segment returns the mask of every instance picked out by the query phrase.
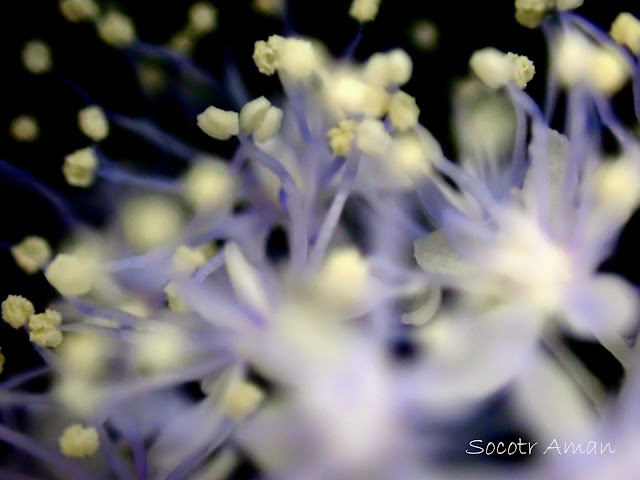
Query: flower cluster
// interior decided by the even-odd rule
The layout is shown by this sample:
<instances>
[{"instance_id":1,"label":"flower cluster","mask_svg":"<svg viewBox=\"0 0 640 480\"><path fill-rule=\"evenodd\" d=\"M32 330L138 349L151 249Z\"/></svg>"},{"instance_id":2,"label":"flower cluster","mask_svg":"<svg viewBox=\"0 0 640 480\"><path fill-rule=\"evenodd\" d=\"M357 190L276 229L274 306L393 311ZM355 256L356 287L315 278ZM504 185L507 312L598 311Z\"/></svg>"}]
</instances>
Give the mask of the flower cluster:
<instances>
[{"instance_id":1,"label":"flower cluster","mask_svg":"<svg viewBox=\"0 0 640 480\"><path fill-rule=\"evenodd\" d=\"M296 35L275 35L256 40L252 58L258 73L278 77L284 94L270 98L249 94L234 63L226 80L227 102L200 106L190 121L210 151L193 146L150 120L121 115L69 80L84 104L77 114L77 126L87 145L60 158L60 175L75 189L94 192L110 215L99 227L79 217L65 197L11 164L0 160L0 170L48 200L70 228L61 246L33 233L5 249L25 275L44 277L57 296L45 309L20 291L10 291L2 304L3 327L26 331L42 366L6 377L0 383L0 440L35 459L35 463L10 454L0 472L2 478L155 479L225 479L249 462L265 478L342 479L513 478L513 471L463 458L471 439L498 437L503 429L525 428L532 439L603 440L617 447L617 456L585 464L549 456L526 466L528 478L638 478L640 469L632 447L640 435L636 419L640 360L635 346L640 308L637 289L620 275L600 271L640 201L640 139L637 132L616 117L611 99L631 83L636 111L640 116L640 21L627 12L617 17L608 35L572 11L581 1L515 0L516 20L531 28L542 26L550 53L547 101L543 110L524 90L537 73L532 59L486 47L471 55L468 75L455 94L453 113L459 160L449 160L437 140L421 123L418 101L403 89L414 73L412 57L401 49L373 53L362 62L353 57L360 35L342 58L334 58L319 41ZM98 38L131 61L149 98L164 87L163 64L187 82L219 83L189 57L196 43L218 28L218 9L204 0L189 8L187 25L163 47L139 41L133 19L94 0L60 0L60 12L68 22L94 24ZM125 131L185 165L178 175L161 175L111 158L105 144L115 131ZM567 345L566 338L597 343L625 369L621 393L612 399L599 379ZM23 68L39 77L56 71L55 52L41 39L24 45ZM40 129L36 118L24 114L13 121L10 132L17 142L37 141ZM373 21L382 7L379 0L354 0L348 13L361 24ZM279 2L256 2L255 9L271 16L284 11ZM27 388L39 376L51 380L44 393ZM0 374L20 359L0 352ZM558 98L566 99L565 122L556 127ZM506 405L496 420L483 413L488 404ZM223 142L231 146L231 156L216 154ZM16 412L26 412L27 422L17 421ZM444 461L451 450L459 462Z\"/></svg>"}]
</instances>

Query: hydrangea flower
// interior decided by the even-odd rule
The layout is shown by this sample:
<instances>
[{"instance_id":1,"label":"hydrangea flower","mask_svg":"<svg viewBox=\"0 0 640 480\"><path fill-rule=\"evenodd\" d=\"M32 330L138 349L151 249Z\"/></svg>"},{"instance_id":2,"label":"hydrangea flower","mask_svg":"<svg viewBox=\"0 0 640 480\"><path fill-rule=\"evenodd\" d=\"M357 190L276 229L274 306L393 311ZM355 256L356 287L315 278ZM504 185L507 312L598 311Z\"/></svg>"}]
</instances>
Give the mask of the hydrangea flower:
<instances>
[{"instance_id":1,"label":"hydrangea flower","mask_svg":"<svg viewBox=\"0 0 640 480\"><path fill-rule=\"evenodd\" d=\"M236 478L244 465L254 465L261 478L348 479L514 478L514 471L462 460L472 440L486 434L487 441L520 422L540 443L562 435L619 443L623 462L595 461L587 469L565 459L545 459L524 466L527 478L570 478L597 473L608 478L633 478L639 471L628 446L639 436L634 420L637 371L638 294L620 275L598 271L640 201L640 145L636 134L616 117L610 99L629 81L638 87L635 17L621 16L607 35L573 12L580 1L515 1L516 19L527 27L542 25L552 55L544 112L525 91L537 70L530 58L489 47L470 57L471 77L460 84L454 103L455 133L461 160L449 161L436 138L422 125L418 100L404 90L413 73L413 59L401 48L373 53L362 62L353 55L364 28L386 6L377 0L354 0L347 13L358 22L359 33L342 58L334 58L319 41L291 33L258 39L248 55L264 78L277 75L284 95L269 97L249 94L237 65L229 60L224 79L215 78L194 62L192 50L219 26L218 8L202 0L189 8L185 26L163 46L146 43L131 16L93 0L63 0L58 9L68 22L93 24L97 37L133 65L149 102L165 85L167 70L178 74L182 103L203 147L197 147L150 119L125 115L95 99L90 89L67 77L65 82L83 102L74 118L85 145L60 157L59 175L110 213L101 226L85 220L65 195L9 162L0 161L0 171L51 204L69 232L59 245L34 232L5 249L25 275L44 278L56 293L48 305L21 291L10 292L2 304L3 324L27 338L40 360L37 369L16 370L17 357L2 344L0 371L19 371L0 380L0 441L27 455L3 455L2 478L155 479L159 480ZM628 374L619 397L609 401L603 384L566 345L562 335L597 341L618 360ZM117 159L108 143L120 131L143 140L152 152L183 162L183 169L155 169ZM57 72L56 51L43 40L33 40L21 52L25 69L40 78ZM10 128L17 142L38 141L38 120L22 116ZM561 133L550 127L560 89L567 98L566 121ZM286 13L280 2L256 2L254 8L269 15ZM200 86L225 93L206 104L197 94ZM502 407L494 419L484 408L509 403L517 422ZM602 144L605 133L615 138L615 156ZM50 382L41 392L28 386L42 377Z\"/></svg>"}]
</instances>

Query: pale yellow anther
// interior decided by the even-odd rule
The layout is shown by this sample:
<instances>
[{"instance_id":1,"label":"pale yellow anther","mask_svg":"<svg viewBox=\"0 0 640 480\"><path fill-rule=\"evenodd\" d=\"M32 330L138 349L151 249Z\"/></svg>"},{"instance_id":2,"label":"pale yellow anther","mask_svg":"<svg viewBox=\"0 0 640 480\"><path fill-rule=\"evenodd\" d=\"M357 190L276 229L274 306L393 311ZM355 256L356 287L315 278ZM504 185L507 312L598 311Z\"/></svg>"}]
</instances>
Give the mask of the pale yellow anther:
<instances>
[{"instance_id":1,"label":"pale yellow anther","mask_svg":"<svg viewBox=\"0 0 640 480\"><path fill-rule=\"evenodd\" d=\"M86 259L76 255L66 254L58 254L45 270L45 277L50 284L63 296L77 296L82 295L90 291L93 285L96 273L95 265Z\"/></svg>"},{"instance_id":2,"label":"pale yellow anther","mask_svg":"<svg viewBox=\"0 0 640 480\"><path fill-rule=\"evenodd\" d=\"M179 273L190 275L203 265L204 265L209 257L208 252L210 248L207 244L202 247L189 247L185 245L181 245L176 250L172 258L172 269Z\"/></svg>"},{"instance_id":3,"label":"pale yellow anther","mask_svg":"<svg viewBox=\"0 0 640 480\"><path fill-rule=\"evenodd\" d=\"M51 249L48 243L44 238L37 236L27 236L22 241L11 248L11 253L14 260L19 267L26 273L30 275L37 272L48 262L51 257Z\"/></svg>"},{"instance_id":4,"label":"pale yellow anther","mask_svg":"<svg viewBox=\"0 0 640 480\"><path fill-rule=\"evenodd\" d=\"M391 96L389 107L389 118L392 124L397 130L402 131L415 127L417 125L420 112L420 110L416 102L415 98L402 91L398 91Z\"/></svg>"},{"instance_id":5,"label":"pale yellow anther","mask_svg":"<svg viewBox=\"0 0 640 480\"><path fill-rule=\"evenodd\" d=\"M245 381L232 381L226 390L221 400L220 407L221 412L230 417L236 420L241 420L256 411L264 398L264 392L255 384Z\"/></svg>"},{"instance_id":6,"label":"pale yellow anther","mask_svg":"<svg viewBox=\"0 0 640 480\"><path fill-rule=\"evenodd\" d=\"M30 73L37 74L42 74L51 70L53 63L50 46L41 40L30 40L24 45L22 52L22 61L24 66Z\"/></svg>"},{"instance_id":7,"label":"pale yellow anther","mask_svg":"<svg viewBox=\"0 0 640 480\"><path fill-rule=\"evenodd\" d=\"M254 139L261 142L265 141L276 136L280 130L283 116L283 111L275 106L271 106L267 111L265 116L259 126L254 130L253 135Z\"/></svg>"},{"instance_id":8,"label":"pale yellow anther","mask_svg":"<svg viewBox=\"0 0 640 480\"><path fill-rule=\"evenodd\" d=\"M254 0L252 6L255 11L263 15L270 16L279 16L283 12L284 8L284 0Z\"/></svg>"},{"instance_id":9,"label":"pale yellow anther","mask_svg":"<svg viewBox=\"0 0 640 480\"><path fill-rule=\"evenodd\" d=\"M63 343L59 351L59 357L65 372L78 377L89 378L95 377L107 367L106 361L111 347L108 338L99 336L92 333L83 333L66 335Z\"/></svg>"},{"instance_id":10,"label":"pale yellow anther","mask_svg":"<svg viewBox=\"0 0 640 480\"><path fill-rule=\"evenodd\" d=\"M168 43L168 47L173 50L178 52L185 53L190 53L193 49L195 45L195 39L190 35L187 32L181 31L172 35Z\"/></svg>"},{"instance_id":11,"label":"pale yellow anther","mask_svg":"<svg viewBox=\"0 0 640 480\"><path fill-rule=\"evenodd\" d=\"M129 244L138 251L142 252L157 248L174 239L179 233L185 221L185 215L178 202L171 198L158 195L144 195L129 199L120 212L120 217L123 233Z\"/></svg>"},{"instance_id":12,"label":"pale yellow anther","mask_svg":"<svg viewBox=\"0 0 640 480\"><path fill-rule=\"evenodd\" d=\"M497 89L505 86L511 82L521 88L525 88L528 83L533 77L535 73L535 68L533 64L527 57L511 53L506 54L492 47L487 47L473 53L469 63L471 69L474 73L484 84L493 89Z\"/></svg>"},{"instance_id":13,"label":"pale yellow anther","mask_svg":"<svg viewBox=\"0 0 640 480\"><path fill-rule=\"evenodd\" d=\"M358 126L356 132L356 146L363 152L372 156L379 156L385 153L391 142L391 137L386 131L382 121L375 119L364 119Z\"/></svg>"},{"instance_id":14,"label":"pale yellow anther","mask_svg":"<svg viewBox=\"0 0 640 480\"><path fill-rule=\"evenodd\" d=\"M10 134L16 141L23 142L34 142L39 136L39 126L36 118L30 115L19 115L10 122Z\"/></svg>"},{"instance_id":15,"label":"pale yellow anther","mask_svg":"<svg viewBox=\"0 0 640 480\"><path fill-rule=\"evenodd\" d=\"M168 306L171 311L178 313L187 313L191 311L190 307L187 303L182 300L177 284L173 282L169 282L164 289L167 299Z\"/></svg>"},{"instance_id":16,"label":"pale yellow anther","mask_svg":"<svg viewBox=\"0 0 640 480\"><path fill-rule=\"evenodd\" d=\"M622 89L629 79L631 73L631 69L621 54L612 48L602 46L595 49L589 63L589 74L592 85L606 95L613 95Z\"/></svg>"},{"instance_id":17,"label":"pale yellow anther","mask_svg":"<svg viewBox=\"0 0 640 480\"><path fill-rule=\"evenodd\" d=\"M365 78L369 83L385 87L392 85L397 86L401 86L405 84L410 80L413 70L413 63L410 56L403 49L395 49L386 53L376 53L370 57L365 66L364 74Z\"/></svg>"},{"instance_id":18,"label":"pale yellow anther","mask_svg":"<svg viewBox=\"0 0 640 480\"><path fill-rule=\"evenodd\" d=\"M63 174L67 182L71 185L77 187L88 188L94 183L96 171L98 167L98 159L94 149L90 146L76 151L66 156L64 162L62 169Z\"/></svg>"},{"instance_id":19,"label":"pale yellow anther","mask_svg":"<svg viewBox=\"0 0 640 480\"><path fill-rule=\"evenodd\" d=\"M193 164L185 174L182 181L184 186L184 194L187 201L194 209L199 211L213 208L226 209L231 205L234 195L235 183L234 178L227 165L217 160L201 160Z\"/></svg>"},{"instance_id":20,"label":"pale yellow anther","mask_svg":"<svg viewBox=\"0 0 640 480\"><path fill-rule=\"evenodd\" d=\"M427 176L432 170L431 158L428 151L416 135L412 134L405 134L393 139L389 155L389 164L393 173L401 180L409 185L413 185L413 182Z\"/></svg>"},{"instance_id":21,"label":"pale yellow anther","mask_svg":"<svg viewBox=\"0 0 640 480\"><path fill-rule=\"evenodd\" d=\"M135 363L137 368L143 371L158 372L170 370L178 366L186 360L188 355L188 346L187 341L182 333L178 330L172 327L166 327L142 333L135 345ZM184 313L189 310L182 310L178 313Z\"/></svg>"},{"instance_id":22,"label":"pale yellow anther","mask_svg":"<svg viewBox=\"0 0 640 480\"><path fill-rule=\"evenodd\" d=\"M356 248L346 247L336 249L329 253L322 267L318 273L315 282L321 296L333 305L342 308L354 306L361 300L367 284L369 273L368 263Z\"/></svg>"},{"instance_id":23,"label":"pale yellow anther","mask_svg":"<svg viewBox=\"0 0 640 480\"><path fill-rule=\"evenodd\" d=\"M350 153L356 134L357 123L351 120L341 120L337 126L329 130L328 135L328 142L334 156L339 157L345 157Z\"/></svg>"},{"instance_id":24,"label":"pale yellow anther","mask_svg":"<svg viewBox=\"0 0 640 480\"><path fill-rule=\"evenodd\" d=\"M94 382L90 378L81 376L71 375L64 375L55 381L52 393L55 399L69 411L74 414L85 417L89 417L95 414L96 409L101 401L101 393Z\"/></svg>"},{"instance_id":25,"label":"pale yellow anther","mask_svg":"<svg viewBox=\"0 0 640 480\"><path fill-rule=\"evenodd\" d=\"M284 38L274 35L266 41L256 41L254 47L253 59L260 73L270 76L275 73L279 65L279 55L278 46Z\"/></svg>"},{"instance_id":26,"label":"pale yellow anther","mask_svg":"<svg viewBox=\"0 0 640 480\"><path fill-rule=\"evenodd\" d=\"M522 25L529 28L537 28L541 23L546 14L554 8L561 11L572 10L581 6L585 0L515 0L515 19Z\"/></svg>"},{"instance_id":27,"label":"pale yellow anther","mask_svg":"<svg viewBox=\"0 0 640 480\"><path fill-rule=\"evenodd\" d=\"M629 159L623 157L619 159L607 162L601 165L596 173L596 195L600 203L608 210L628 215L640 205L640 168Z\"/></svg>"},{"instance_id":28,"label":"pale yellow anther","mask_svg":"<svg viewBox=\"0 0 640 480\"><path fill-rule=\"evenodd\" d=\"M626 46L636 55L640 54L640 20L627 11L619 14L611 25L610 34L613 39L618 43Z\"/></svg>"},{"instance_id":29,"label":"pale yellow anther","mask_svg":"<svg viewBox=\"0 0 640 480\"><path fill-rule=\"evenodd\" d=\"M59 329L62 319L60 312L50 309L46 309L44 313L31 315L28 322L29 338L31 342L41 347L48 348L56 348L63 342L63 334Z\"/></svg>"},{"instance_id":30,"label":"pale yellow anther","mask_svg":"<svg viewBox=\"0 0 640 480\"><path fill-rule=\"evenodd\" d=\"M521 88L524 89L528 83L532 80L535 74L535 67L532 61L525 56L516 54L509 52L506 57L513 63L512 79L515 84Z\"/></svg>"},{"instance_id":31,"label":"pale yellow anther","mask_svg":"<svg viewBox=\"0 0 640 480\"><path fill-rule=\"evenodd\" d=\"M240 128L246 133L251 133L260 123L262 119L271 105L270 101L263 96L251 101L244 105L240 112Z\"/></svg>"},{"instance_id":32,"label":"pale yellow anther","mask_svg":"<svg viewBox=\"0 0 640 480\"><path fill-rule=\"evenodd\" d=\"M588 78L591 61L595 49L594 45L590 42L581 34L574 32L569 32L560 39L555 49L555 53L553 56L553 66L557 75L560 84L566 87L572 87Z\"/></svg>"},{"instance_id":33,"label":"pale yellow anther","mask_svg":"<svg viewBox=\"0 0 640 480\"><path fill-rule=\"evenodd\" d=\"M377 16L380 4L380 0L353 0L349 11L349 15L353 18L362 23L367 22L373 21Z\"/></svg>"},{"instance_id":34,"label":"pale yellow anther","mask_svg":"<svg viewBox=\"0 0 640 480\"><path fill-rule=\"evenodd\" d=\"M407 52L401 49L394 49L387 53L389 68L389 82L394 85L401 86L407 83L411 78L413 71L413 61Z\"/></svg>"},{"instance_id":35,"label":"pale yellow anther","mask_svg":"<svg viewBox=\"0 0 640 480\"><path fill-rule=\"evenodd\" d=\"M413 45L419 50L427 52L436 50L439 43L439 31L437 25L432 21L425 19L419 19L412 26L410 32Z\"/></svg>"},{"instance_id":36,"label":"pale yellow anther","mask_svg":"<svg viewBox=\"0 0 640 480\"><path fill-rule=\"evenodd\" d=\"M188 27L199 35L203 35L214 31L218 25L218 10L214 5L206 1L200 1L190 6L188 13Z\"/></svg>"},{"instance_id":37,"label":"pale yellow anther","mask_svg":"<svg viewBox=\"0 0 640 480\"><path fill-rule=\"evenodd\" d=\"M239 133L239 116L237 112L227 111L211 106L197 116L197 123L199 128L205 133L211 137L220 140L227 140Z\"/></svg>"},{"instance_id":38,"label":"pale yellow anther","mask_svg":"<svg viewBox=\"0 0 640 480\"><path fill-rule=\"evenodd\" d=\"M75 23L95 18L99 12L99 8L94 0L60 0L59 7L61 12L67 21Z\"/></svg>"},{"instance_id":39,"label":"pale yellow anther","mask_svg":"<svg viewBox=\"0 0 640 480\"><path fill-rule=\"evenodd\" d=\"M31 316L35 313L35 309L32 303L27 299L21 296L15 295L9 295L2 303L1 309L2 311L2 319L15 329L23 327L28 321Z\"/></svg>"},{"instance_id":40,"label":"pale yellow anther","mask_svg":"<svg viewBox=\"0 0 640 480\"><path fill-rule=\"evenodd\" d=\"M283 112L279 108L272 106L270 102L264 97L260 97L244 105L240 113L240 127L245 133L252 134L254 139L258 141L265 141L277 134L280 128L283 116Z\"/></svg>"},{"instance_id":41,"label":"pale yellow anther","mask_svg":"<svg viewBox=\"0 0 640 480\"><path fill-rule=\"evenodd\" d=\"M104 111L100 106L94 105L83 108L78 113L78 126L81 132L91 139L97 142L103 140L108 136L110 128L109 123Z\"/></svg>"},{"instance_id":42,"label":"pale yellow anther","mask_svg":"<svg viewBox=\"0 0 640 480\"><path fill-rule=\"evenodd\" d=\"M123 13L118 11L111 11L99 19L96 25L99 37L106 43L111 46L119 48L127 46L133 43L136 39L136 31L135 26L131 18Z\"/></svg>"},{"instance_id":43,"label":"pale yellow anther","mask_svg":"<svg viewBox=\"0 0 640 480\"><path fill-rule=\"evenodd\" d=\"M318 61L314 47L310 41L298 38L283 38L278 47L279 61L279 69L287 74L294 80L303 80L309 77L315 71Z\"/></svg>"},{"instance_id":44,"label":"pale yellow anther","mask_svg":"<svg viewBox=\"0 0 640 480\"><path fill-rule=\"evenodd\" d=\"M369 84L350 74L338 75L333 81L329 93L331 97L344 112L351 113L362 114L366 116L379 118L388 112L390 96L382 86Z\"/></svg>"},{"instance_id":45,"label":"pale yellow anther","mask_svg":"<svg viewBox=\"0 0 640 480\"><path fill-rule=\"evenodd\" d=\"M512 62L505 53L491 47L487 47L477 51L472 54L469 64L471 69L475 74L483 83L491 88L497 89L506 85L511 81L514 67Z\"/></svg>"},{"instance_id":46,"label":"pale yellow anther","mask_svg":"<svg viewBox=\"0 0 640 480\"><path fill-rule=\"evenodd\" d=\"M515 18L520 24L528 28L536 28L539 26L547 12L555 6L555 0L515 0Z\"/></svg>"},{"instance_id":47,"label":"pale yellow anther","mask_svg":"<svg viewBox=\"0 0 640 480\"><path fill-rule=\"evenodd\" d=\"M59 445L61 453L66 457L77 458L84 458L92 456L99 449L99 439L97 431L94 427L84 427L79 424L75 424L68 427L59 438Z\"/></svg>"}]
</instances>

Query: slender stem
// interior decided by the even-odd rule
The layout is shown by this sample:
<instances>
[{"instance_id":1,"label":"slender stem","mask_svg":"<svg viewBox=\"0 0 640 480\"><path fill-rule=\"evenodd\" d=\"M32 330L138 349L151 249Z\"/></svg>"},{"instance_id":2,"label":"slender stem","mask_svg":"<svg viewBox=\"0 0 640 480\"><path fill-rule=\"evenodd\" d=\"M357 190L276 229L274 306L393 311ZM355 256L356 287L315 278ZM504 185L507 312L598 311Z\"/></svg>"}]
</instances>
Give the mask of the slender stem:
<instances>
[{"instance_id":1,"label":"slender stem","mask_svg":"<svg viewBox=\"0 0 640 480\"><path fill-rule=\"evenodd\" d=\"M351 158L347 161L342 180L328 212L322 225L316 242L310 255L309 261L311 268L317 267L320 263L324 255L334 231L337 225L356 178L358 170L359 161L358 158Z\"/></svg>"}]
</instances>

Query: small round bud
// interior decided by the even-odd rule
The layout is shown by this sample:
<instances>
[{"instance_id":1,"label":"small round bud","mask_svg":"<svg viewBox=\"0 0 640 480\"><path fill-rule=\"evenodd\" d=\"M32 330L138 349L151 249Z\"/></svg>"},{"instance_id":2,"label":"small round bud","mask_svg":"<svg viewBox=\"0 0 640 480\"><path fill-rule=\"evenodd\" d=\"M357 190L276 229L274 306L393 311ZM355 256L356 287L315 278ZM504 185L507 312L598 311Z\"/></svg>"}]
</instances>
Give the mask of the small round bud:
<instances>
[{"instance_id":1,"label":"small round bud","mask_svg":"<svg viewBox=\"0 0 640 480\"><path fill-rule=\"evenodd\" d=\"M630 68L620 53L613 49L608 47L599 47L594 50L589 66L590 80L593 86L606 95L612 95L618 92L622 89L629 79L631 72Z\"/></svg>"},{"instance_id":2,"label":"small round bud","mask_svg":"<svg viewBox=\"0 0 640 480\"><path fill-rule=\"evenodd\" d=\"M279 68L295 80L303 80L307 78L314 72L317 65L316 53L310 41L297 38L286 38L278 48L279 60Z\"/></svg>"},{"instance_id":3,"label":"small round bud","mask_svg":"<svg viewBox=\"0 0 640 480\"><path fill-rule=\"evenodd\" d=\"M384 125L381 121L374 119L365 119L358 126L356 132L356 144L359 149L365 153L372 156L378 156L384 154L391 142L391 138L385 129Z\"/></svg>"},{"instance_id":4,"label":"small round bud","mask_svg":"<svg viewBox=\"0 0 640 480\"><path fill-rule=\"evenodd\" d=\"M513 68L513 63L503 52L491 47L487 47L473 53L469 63L471 69L481 81L491 88L497 89L506 86L512 78Z\"/></svg>"},{"instance_id":5,"label":"small round bud","mask_svg":"<svg viewBox=\"0 0 640 480\"><path fill-rule=\"evenodd\" d=\"M106 43L111 46L118 48L124 47L133 43L136 39L136 33L135 26L131 18L121 12L115 11L111 11L99 19L96 25L99 37Z\"/></svg>"},{"instance_id":6,"label":"small round bud","mask_svg":"<svg viewBox=\"0 0 640 480\"><path fill-rule=\"evenodd\" d=\"M565 87L572 87L581 82L585 81L588 76L589 67L594 50L594 46L582 35L574 32L570 32L562 37L556 47L555 54L553 57L553 66L557 74L559 82Z\"/></svg>"},{"instance_id":7,"label":"small round bud","mask_svg":"<svg viewBox=\"0 0 640 480\"><path fill-rule=\"evenodd\" d=\"M218 11L215 6L209 2L201 1L194 4L189 8L188 15L188 27L199 35L207 34L215 30L218 25Z\"/></svg>"},{"instance_id":8,"label":"small round bud","mask_svg":"<svg viewBox=\"0 0 640 480\"><path fill-rule=\"evenodd\" d=\"M11 248L11 253L17 265L29 275L36 273L48 262L51 256L51 249L48 243L44 238L37 236L27 236L22 241Z\"/></svg>"},{"instance_id":9,"label":"small round bud","mask_svg":"<svg viewBox=\"0 0 640 480\"><path fill-rule=\"evenodd\" d=\"M99 10L98 5L92 0L61 0L59 3L59 8L66 20L73 23L79 22L97 17Z\"/></svg>"},{"instance_id":10,"label":"small round bud","mask_svg":"<svg viewBox=\"0 0 640 480\"><path fill-rule=\"evenodd\" d=\"M94 141L98 142L105 139L109 133L109 123L102 108L96 105L92 105L84 108L78 112L78 125L81 132Z\"/></svg>"},{"instance_id":11,"label":"small round bud","mask_svg":"<svg viewBox=\"0 0 640 480\"><path fill-rule=\"evenodd\" d=\"M618 15L611 26L610 34L613 39L618 43L626 46L636 55L640 54L640 20L628 12L623 12Z\"/></svg>"},{"instance_id":12,"label":"small round bud","mask_svg":"<svg viewBox=\"0 0 640 480\"><path fill-rule=\"evenodd\" d=\"M356 248L347 247L337 249L329 253L316 278L316 285L321 295L334 305L340 307L349 307L361 300L367 284L369 272L368 264Z\"/></svg>"},{"instance_id":13,"label":"small round bud","mask_svg":"<svg viewBox=\"0 0 640 480\"><path fill-rule=\"evenodd\" d=\"M158 372L172 369L180 365L187 357L187 347L186 340L181 333L177 329L170 327L165 327L150 331L143 333L135 345L135 362L137 367L144 371ZM171 310L182 313L190 311L188 310L175 310Z\"/></svg>"},{"instance_id":14,"label":"small round bud","mask_svg":"<svg viewBox=\"0 0 640 480\"><path fill-rule=\"evenodd\" d=\"M80 334L70 334L65 336L64 342L59 351L61 365L66 373L85 378L92 378L104 371L107 365L106 361L109 355L110 347L109 339L92 333L84 333Z\"/></svg>"},{"instance_id":15,"label":"small round bud","mask_svg":"<svg viewBox=\"0 0 640 480\"><path fill-rule=\"evenodd\" d=\"M50 47L43 40L32 40L26 43L22 51L22 61L24 66L30 73L37 74L42 74L50 71L53 64Z\"/></svg>"},{"instance_id":16,"label":"small round bud","mask_svg":"<svg viewBox=\"0 0 640 480\"><path fill-rule=\"evenodd\" d=\"M601 165L596 173L596 195L601 205L609 210L620 212L625 215L629 214L639 206L640 202L640 169L631 161L623 157L617 160L607 162Z\"/></svg>"},{"instance_id":17,"label":"small round bud","mask_svg":"<svg viewBox=\"0 0 640 480\"><path fill-rule=\"evenodd\" d=\"M380 4L380 0L353 0L349 11L349 15L353 18L362 23L369 22L374 20L378 13L379 8Z\"/></svg>"},{"instance_id":18,"label":"small round bud","mask_svg":"<svg viewBox=\"0 0 640 480\"><path fill-rule=\"evenodd\" d=\"M412 25L410 33L412 42L415 48L425 52L435 51L438 47L439 39L439 31L437 25L431 21L426 19L422 19L417 21Z\"/></svg>"},{"instance_id":19,"label":"small round bud","mask_svg":"<svg viewBox=\"0 0 640 480\"><path fill-rule=\"evenodd\" d=\"M329 92L332 100L336 102L339 107L349 113L355 113L378 118L387 113L389 106L389 95L385 89L378 85L371 85L362 81L355 76L347 74L338 76L333 82L331 90Z\"/></svg>"},{"instance_id":20,"label":"small round bud","mask_svg":"<svg viewBox=\"0 0 640 480\"><path fill-rule=\"evenodd\" d=\"M409 186L413 185L415 180L425 177L431 172L432 168L431 159L425 147L415 135L411 134L405 134L393 139L389 155L389 165L394 175L405 184Z\"/></svg>"},{"instance_id":21,"label":"small round bud","mask_svg":"<svg viewBox=\"0 0 640 480\"><path fill-rule=\"evenodd\" d=\"M220 140L227 140L239 133L239 118L238 113L231 111L225 111L210 105L204 112L197 116L197 124L202 131L211 137Z\"/></svg>"},{"instance_id":22,"label":"small round bud","mask_svg":"<svg viewBox=\"0 0 640 480\"><path fill-rule=\"evenodd\" d=\"M95 270L94 266L88 261L77 256L68 254L58 254L45 271L45 276L48 282L63 296L77 296L82 295L90 291L94 282Z\"/></svg>"},{"instance_id":23,"label":"small round bud","mask_svg":"<svg viewBox=\"0 0 640 480\"><path fill-rule=\"evenodd\" d=\"M365 66L364 74L365 78L369 83L386 87L392 85L397 86L401 86L405 84L410 80L413 70L413 63L410 56L403 49L395 49L386 53L376 53L370 57Z\"/></svg>"},{"instance_id":24,"label":"small round bud","mask_svg":"<svg viewBox=\"0 0 640 480\"><path fill-rule=\"evenodd\" d=\"M220 409L224 414L236 420L240 420L255 412L264 398L264 392L256 385L247 381L238 382L233 380L226 390L221 400Z\"/></svg>"},{"instance_id":25,"label":"small round bud","mask_svg":"<svg viewBox=\"0 0 640 480\"><path fill-rule=\"evenodd\" d=\"M86 428L79 424L75 424L68 427L59 438L59 445L61 453L66 457L79 458L84 458L92 456L98 450L99 444L98 434L95 428L91 427Z\"/></svg>"},{"instance_id":26,"label":"small round bud","mask_svg":"<svg viewBox=\"0 0 640 480\"><path fill-rule=\"evenodd\" d=\"M32 142L38 139L39 133L39 127L36 118L30 115L20 115L11 121L10 128L10 134L16 141L23 142Z\"/></svg>"},{"instance_id":27,"label":"small round bud","mask_svg":"<svg viewBox=\"0 0 640 480\"><path fill-rule=\"evenodd\" d=\"M254 0L252 5L254 10L259 13L263 15L276 17L283 13L284 7L284 0Z\"/></svg>"},{"instance_id":28,"label":"small round bud","mask_svg":"<svg viewBox=\"0 0 640 480\"><path fill-rule=\"evenodd\" d=\"M222 162L215 160L204 160L196 162L192 165L183 178L184 191L186 200L194 209L199 211L214 208L226 209L230 207L233 197L235 185L234 179L227 166Z\"/></svg>"},{"instance_id":29,"label":"small round bud","mask_svg":"<svg viewBox=\"0 0 640 480\"><path fill-rule=\"evenodd\" d=\"M184 222L184 214L178 203L172 199L156 195L135 197L126 202L121 212L121 223L124 236L130 245L139 252L145 252L161 246L177 237Z\"/></svg>"},{"instance_id":30,"label":"small round bud","mask_svg":"<svg viewBox=\"0 0 640 480\"><path fill-rule=\"evenodd\" d=\"M95 182L95 173L98 166L98 160L95 151L92 147L86 147L66 156L62 169L63 175L69 184L76 187L88 188Z\"/></svg>"}]
</instances>

